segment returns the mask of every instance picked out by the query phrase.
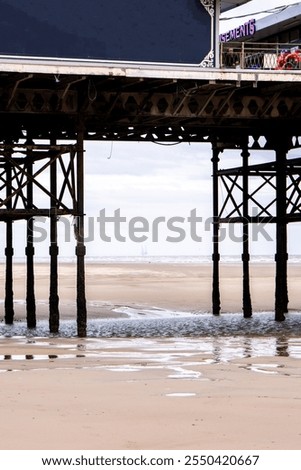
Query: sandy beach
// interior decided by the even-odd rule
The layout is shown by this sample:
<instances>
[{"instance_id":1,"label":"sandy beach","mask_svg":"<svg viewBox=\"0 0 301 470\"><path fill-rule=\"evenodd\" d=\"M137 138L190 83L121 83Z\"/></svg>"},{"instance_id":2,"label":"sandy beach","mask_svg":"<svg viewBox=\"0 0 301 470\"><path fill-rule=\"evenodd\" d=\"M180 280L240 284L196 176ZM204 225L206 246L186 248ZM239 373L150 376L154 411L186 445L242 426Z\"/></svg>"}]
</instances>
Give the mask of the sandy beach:
<instances>
[{"instance_id":1,"label":"sandy beach","mask_svg":"<svg viewBox=\"0 0 301 470\"><path fill-rule=\"evenodd\" d=\"M115 306L132 306L153 307L193 312L211 312L212 282L212 269L210 264L125 264L96 264L92 263L86 265L86 289L89 317L112 316ZM275 273L273 264L253 263L250 269L252 302L254 311L270 311L274 310L275 284ZM221 264L220 277L221 299L221 306L222 312L242 312L242 269L240 264ZM59 292L62 318L74 318L76 275L76 265L63 263L59 266ZM48 311L49 283L49 265L37 263L35 267L35 278L36 298L38 305L38 317L47 319ZM24 301L25 297L26 273L24 264L16 264L14 268L14 291L16 319L24 318L25 312ZM288 264L289 309L300 310L301 306L300 286L301 282L301 266L297 264ZM1 265L0 276L0 298L4 299L4 265Z\"/></svg>"},{"instance_id":2,"label":"sandy beach","mask_svg":"<svg viewBox=\"0 0 301 470\"><path fill-rule=\"evenodd\" d=\"M0 449L245 449L300 449L301 440L300 419L301 333L293 338L227 338L223 337L207 338L91 338L83 339L58 337L40 338L32 336L0 338L0 411L2 419ZM92 264L87 266L87 293L89 318L127 317L117 312L120 307L160 308L188 312L210 312L211 294L210 265L158 265ZM274 294L273 265L252 265L252 293L254 309L260 311L273 310ZM241 312L241 267L233 265L223 265L221 271L222 308L224 312ZM63 319L74 319L75 265L60 265L61 314ZM38 309L38 321L47 318L48 278L48 265L36 265L36 278ZM300 294L301 268L297 265L289 265L290 310L298 310L301 303ZM15 290L17 320L24 320L24 265L15 265ZM0 282L3 287L3 265Z\"/></svg>"}]
</instances>

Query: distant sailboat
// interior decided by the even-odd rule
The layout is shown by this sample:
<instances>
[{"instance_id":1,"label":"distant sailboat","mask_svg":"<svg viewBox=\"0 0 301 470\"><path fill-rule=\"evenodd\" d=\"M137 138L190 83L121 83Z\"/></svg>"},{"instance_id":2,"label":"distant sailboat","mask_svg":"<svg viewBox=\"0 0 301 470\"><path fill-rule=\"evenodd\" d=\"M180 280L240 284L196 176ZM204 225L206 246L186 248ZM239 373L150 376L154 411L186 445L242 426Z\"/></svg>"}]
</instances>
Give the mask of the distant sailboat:
<instances>
[{"instance_id":1,"label":"distant sailboat","mask_svg":"<svg viewBox=\"0 0 301 470\"><path fill-rule=\"evenodd\" d=\"M147 247L143 245L141 247L141 256L147 256L148 252L147 251Z\"/></svg>"}]
</instances>

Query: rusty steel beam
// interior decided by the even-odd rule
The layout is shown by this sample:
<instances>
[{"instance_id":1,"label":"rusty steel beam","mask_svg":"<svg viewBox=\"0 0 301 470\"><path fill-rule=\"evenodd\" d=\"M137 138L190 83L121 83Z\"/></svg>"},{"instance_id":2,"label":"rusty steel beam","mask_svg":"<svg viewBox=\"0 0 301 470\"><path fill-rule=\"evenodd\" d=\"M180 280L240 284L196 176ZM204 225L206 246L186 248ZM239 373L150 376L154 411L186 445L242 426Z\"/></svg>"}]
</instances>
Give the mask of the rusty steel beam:
<instances>
[{"instance_id":1,"label":"rusty steel beam","mask_svg":"<svg viewBox=\"0 0 301 470\"><path fill-rule=\"evenodd\" d=\"M85 287L85 258L86 250L84 240L84 130L82 124L80 123L78 128L77 147L77 171L76 169L77 177L77 206L76 229L76 246L77 268L77 331L79 337L85 337L87 332L87 313Z\"/></svg>"},{"instance_id":2,"label":"rusty steel beam","mask_svg":"<svg viewBox=\"0 0 301 470\"><path fill-rule=\"evenodd\" d=\"M220 315L221 305L220 295L219 274L220 255L219 250L219 228L220 224L219 217L219 192L218 169L220 149L213 145L212 152L212 166L213 174L212 178L213 184L213 252L212 256L213 266L212 293L212 313L216 316Z\"/></svg>"},{"instance_id":3,"label":"rusty steel beam","mask_svg":"<svg viewBox=\"0 0 301 470\"><path fill-rule=\"evenodd\" d=\"M34 256L35 252L33 238L33 216L27 220L27 231L26 229L27 242L25 251L26 257L26 314L27 324L28 328L36 328L36 311L35 288L34 261ZM33 165L29 157L29 161L26 166L27 182L26 188L27 190L27 209L31 210L33 205L33 183L32 179L33 171ZM32 150L28 150L28 155L30 158Z\"/></svg>"},{"instance_id":4,"label":"rusty steel beam","mask_svg":"<svg viewBox=\"0 0 301 470\"><path fill-rule=\"evenodd\" d=\"M250 154L248 150L247 142L242 151L241 155L243 162L243 176L242 174L243 199L242 203L243 207L243 251L242 255L243 273L243 313L245 318L250 318L252 315L252 308L250 288L250 271L249 264L250 260L249 243L249 161Z\"/></svg>"},{"instance_id":5,"label":"rusty steel beam","mask_svg":"<svg viewBox=\"0 0 301 470\"><path fill-rule=\"evenodd\" d=\"M50 216L50 245L49 249L50 261L50 275L49 298L49 332L56 334L59 330L59 322L60 318L59 309L58 282L58 256L59 252L57 236L57 220L58 216L57 211L57 160L55 159L50 166L50 189L51 195L50 202L50 206L52 214ZM55 146L56 140L53 136L51 139L51 144Z\"/></svg>"},{"instance_id":6,"label":"rusty steel beam","mask_svg":"<svg viewBox=\"0 0 301 470\"><path fill-rule=\"evenodd\" d=\"M276 228L276 253L275 257L276 265L275 303L275 321L281 321L285 320L285 314L288 310L288 298L287 275L287 262L288 258L287 247L287 228L286 209L287 205L286 196L286 174L285 170L286 166L286 161L287 149L284 147L282 142L279 142L276 152L277 173L276 174L276 215L277 219Z\"/></svg>"},{"instance_id":7,"label":"rusty steel beam","mask_svg":"<svg viewBox=\"0 0 301 470\"><path fill-rule=\"evenodd\" d=\"M33 74L29 74L24 77L23 77L16 81L11 91L9 99L6 106L6 110L8 110L15 96L17 90L20 84L21 83L30 79L33 78Z\"/></svg>"},{"instance_id":8,"label":"rusty steel beam","mask_svg":"<svg viewBox=\"0 0 301 470\"><path fill-rule=\"evenodd\" d=\"M6 260L5 283L5 298L4 302L5 312L5 324L13 324L14 318L14 303L13 280L13 257L14 253L13 244L13 220L6 220L6 245L5 252ZM8 198L12 189L12 171L10 163L6 163L6 195ZM11 201L8 201L7 206L7 210L10 210L12 206Z\"/></svg>"}]
</instances>

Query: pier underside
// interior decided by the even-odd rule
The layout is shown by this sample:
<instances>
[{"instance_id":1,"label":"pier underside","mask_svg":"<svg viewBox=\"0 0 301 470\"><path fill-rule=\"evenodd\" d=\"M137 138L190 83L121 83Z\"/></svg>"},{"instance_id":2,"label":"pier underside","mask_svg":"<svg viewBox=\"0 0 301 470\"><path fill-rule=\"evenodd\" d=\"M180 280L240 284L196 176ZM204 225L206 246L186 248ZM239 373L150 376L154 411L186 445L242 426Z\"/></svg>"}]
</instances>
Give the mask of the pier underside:
<instances>
[{"instance_id":1,"label":"pier underside","mask_svg":"<svg viewBox=\"0 0 301 470\"><path fill-rule=\"evenodd\" d=\"M301 76L296 74L296 81L272 80L245 79L242 73L217 79L207 78L201 71L187 78L156 77L117 75L109 69L106 74L65 74L54 68L52 73L1 71L0 79L0 219L6 226L6 250L5 322L11 324L14 318L13 279L13 221L22 219L26 220L27 232L26 256L27 260L27 327L36 327L36 316L34 282L34 256L33 223L35 217L49 217L50 235L50 271L49 322L50 332L57 333L59 326L57 219L63 215L75 216L76 257L77 261L77 319L79 336L86 336L84 214L84 140L166 142L208 142L212 144L212 153L203 164L208 166L210 158L213 166L213 314L220 314L219 275L219 229L221 223L240 223L243 227L242 259L243 265L243 309L245 318L252 315L249 281L249 224L254 223L273 223L277 225L276 260L275 319L284 320L288 305L287 280L287 224L301 220L301 158L287 159L289 150L301 148ZM229 149L240 150L242 160L240 167L220 170L219 165L222 152ZM267 164L249 164L249 156L257 149L274 151L276 157ZM263 187L273 194L268 205L262 205L258 196ZM48 203L40 208L35 199L35 191L40 191ZM218 188L220 181L226 190L226 201L220 205ZM250 178L258 179L258 190L250 190ZM250 213L251 202L257 209L256 215ZM47 174L47 184L41 182L40 177ZM64 178L58 179L58 169Z\"/></svg>"}]
</instances>

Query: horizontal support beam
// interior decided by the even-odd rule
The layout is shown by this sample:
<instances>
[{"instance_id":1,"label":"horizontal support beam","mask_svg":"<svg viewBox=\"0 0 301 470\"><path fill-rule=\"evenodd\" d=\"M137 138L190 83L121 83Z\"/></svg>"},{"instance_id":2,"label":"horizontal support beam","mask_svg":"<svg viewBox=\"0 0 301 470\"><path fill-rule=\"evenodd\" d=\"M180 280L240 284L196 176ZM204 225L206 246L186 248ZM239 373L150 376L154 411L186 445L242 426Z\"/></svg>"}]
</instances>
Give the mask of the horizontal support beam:
<instances>
[{"instance_id":1,"label":"horizontal support beam","mask_svg":"<svg viewBox=\"0 0 301 470\"><path fill-rule=\"evenodd\" d=\"M8 73L19 74L20 70L24 73L29 73L56 76L89 76L92 78L97 76L112 78L120 77L132 79L142 78L147 79L188 80L223 81L236 83L247 82L254 84L261 82L268 83L301 82L301 75L299 70L290 70L284 71L280 70L228 69L202 68L198 65L154 64L150 64L135 62L94 60L37 58L11 57L1 56L0 67L0 73Z\"/></svg>"},{"instance_id":2,"label":"horizontal support beam","mask_svg":"<svg viewBox=\"0 0 301 470\"><path fill-rule=\"evenodd\" d=\"M78 110L78 96L76 91L68 89L67 94L65 90L58 90L54 88L42 88L35 87L33 88L19 88L15 91L14 95L7 103L5 107L0 107L0 113L8 114L14 112L14 113L41 114L47 114L68 113L75 114ZM0 77L0 94L5 96L6 89L1 87L1 75Z\"/></svg>"},{"instance_id":3,"label":"horizontal support beam","mask_svg":"<svg viewBox=\"0 0 301 470\"><path fill-rule=\"evenodd\" d=\"M78 216L80 215L76 211L72 209L68 210L62 209L52 209L16 209L12 210L6 209L0 209L0 221L11 220L17 220L33 218L38 217L49 217L56 216L58 217L66 215Z\"/></svg>"},{"instance_id":4,"label":"horizontal support beam","mask_svg":"<svg viewBox=\"0 0 301 470\"><path fill-rule=\"evenodd\" d=\"M267 176L271 176L276 175L277 170L275 161L256 165L250 165L248 168L248 175L253 176L261 176L259 175ZM286 161L286 168L287 174L301 174L301 158L291 159ZM226 169L222 169L217 172L218 176L228 175L235 176L238 174L243 174L245 170L243 167L236 167L234 168Z\"/></svg>"},{"instance_id":5,"label":"horizontal support beam","mask_svg":"<svg viewBox=\"0 0 301 470\"><path fill-rule=\"evenodd\" d=\"M279 221L277 217L275 216L265 216L253 217L251 216L247 218L241 217L222 217L218 218L216 223L222 224L227 223L236 223L245 224L246 222L252 224L277 224ZM287 214L284 220L285 223L300 222L301 222L301 211L300 214Z\"/></svg>"},{"instance_id":6,"label":"horizontal support beam","mask_svg":"<svg viewBox=\"0 0 301 470\"><path fill-rule=\"evenodd\" d=\"M15 152L18 151L24 151L28 150L35 151L33 150L47 151L47 150L60 152L59 153L61 154L70 152L75 149L76 149L76 145L58 145L36 144L16 144L18 143L10 144L6 143L4 144L0 144L0 151L6 151L10 150Z\"/></svg>"}]
</instances>

